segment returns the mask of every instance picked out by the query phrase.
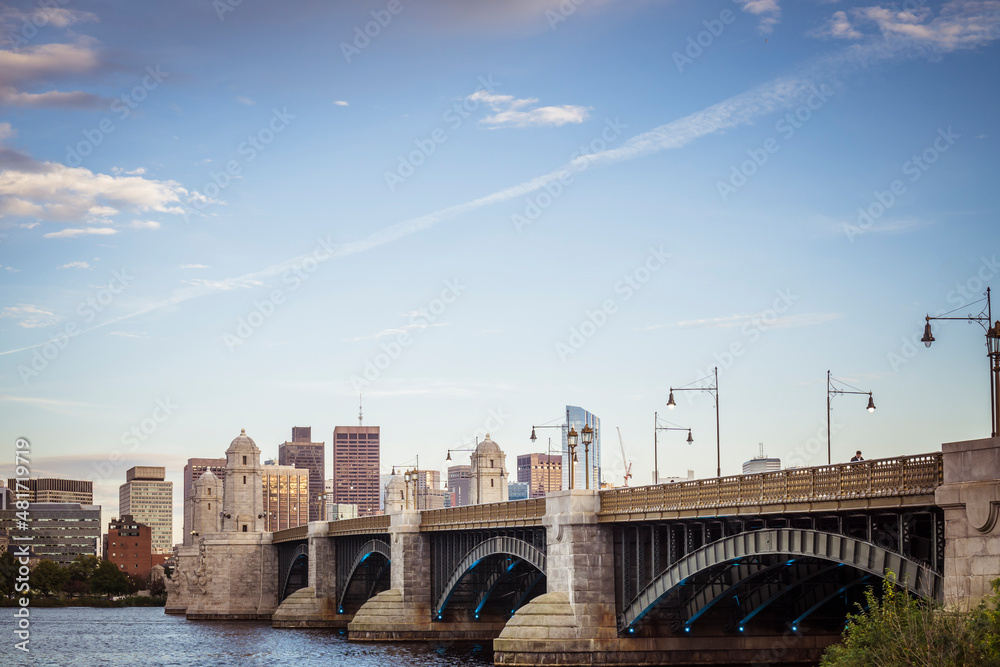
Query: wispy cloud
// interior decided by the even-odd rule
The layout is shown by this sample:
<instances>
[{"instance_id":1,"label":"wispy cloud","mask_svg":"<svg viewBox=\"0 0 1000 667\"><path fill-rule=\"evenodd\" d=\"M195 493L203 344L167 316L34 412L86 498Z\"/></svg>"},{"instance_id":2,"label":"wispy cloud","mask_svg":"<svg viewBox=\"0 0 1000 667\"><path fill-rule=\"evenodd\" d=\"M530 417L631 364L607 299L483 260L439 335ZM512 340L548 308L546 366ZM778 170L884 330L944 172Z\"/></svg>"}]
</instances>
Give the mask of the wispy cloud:
<instances>
[{"instance_id":1,"label":"wispy cloud","mask_svg":"<svg viewBox=\"0 0 1000 667\"><path fill-rule=\"evenodd\" d=\"M421 330L433 327L441 327L450 325L446 322L436 323L418 322L416 323L406 324L401 327L384 329L371 335L356 337L348 340L352 342L377 339L383 337L402 334L414 330ZM407 316L416 317L420 313L408 313Z\"/></svg>"},{"instance_id":2,"label":"wispy cloud","mask_svg":"<svg viewBox=\"0 0 1000 667\"><path fill-rule=\"evenodd\" d=\"M206 269L211 267L208 265L200 264L184 264L179 267L181 269Z\"/></svg>"},{"instance_id":3,"label":"wispy cloud","mask_svg":"<svg viewBox=\"0 0 1000 667\"><path fill-rule=\"evenodd\" d=\"M112 235L117 233L116 229L107 227L99 228L90 227L92 228L67 228L56 232L52 232L44 234L44 238L72 238L87 235Z\"/></svg>"},{"instance_id":4,"label":"wispy cloud","mask_svg":"<svg viewBox=\"0 0 1000 667\"><path fill-rule=\"evenodd\" d=\"M761 313L752 314L738 314L719 317L680 321L672 323L651 325L643 328L643 330L678 329L722 329L735 328L758 322L770 329L791 328L819 325L841 317L841 313L807 313L771 318L764 322Z\"/></svg>"},{"instance_id":5,"label":"wispy cloud","mask_svg":"<svg viewBox=\"0 0 1000 667\"><path fill-rule=\"evenodd\" d=\"M148 229L153 230L161 228L161 223L155 221L151 221L133 220L130 226L133 228L142 229Z\"/></svg>"},{"instance_id":6,"label":"wispy cloud","mask_svg":"<svg viewBox=\"0 0 1000 667\"><path fill-rule=\"evenodd\" d=\"M253 106L256 104L255 101L245 96L239 96L235 99L240 103L249 106Z\"/></svg>"},{"instance_id":7,"label":"wispy cloud","mask_svg":"<svg viewBox=\"0 0 1000 667\"><path fill-rule=\"evenodd\" d=\"M348 102L344 100L338 100L333 102L334 105L338 106L345 107L349 106L349 102Z\"/></svg>"},{"instance_id":8,"label":"wispy cloud","mask_svg":"<svg viewBox=\"0 0 1000 667\"><path fill-rule=\"evenodd\" d=\"M141 339L150 337L147 332L136 332L116 331L112 331L107 334L109 335L130 338L136 338Z\"/></svg>"},{"instance_id":9,"label":"wispy cloud","mask_svg":"<svg viewBox=\"0 0 1000 667\"><path fill-rule=\"evenodd\" d=\"M0 318L11 318L17 320L17 325L23 328L39 328L49 326L57 322L61 319L53 312L32 304L18 304L20 305L6 307L0 314Z\"/></svg>"},{"instance_id":10,"label":"wispy cloud","mask_svg":"<svg viewBox=\"0 0 1000 667\"><path fill-rule=\"evenodd\" d=\"M494 129L504 127L525 127L560 126L569 123L581 123L589 117L589 108L575 105L549 106L526 109L539 101L535 98L516 99L511 95L501 95L484 90L480 90L468 96L468 100L482 102L491 108L494 113L481 120L480 123Z\"/></svg>"},{"instance_id":11,"label":"wispy cloud","mask_svg":"<svg viewBox=\"0 0 1000 667\"><path fill-rule=\"evenodd\" d=\"M22 46L17 50L0 49L0 105L30 108L57 107L82 108L96 108L105 106L109 101L97 95L81 91L66 91L52 90L41 92L27 92L31 88L59 78L78 77L100 71L104 66L98 54L95 40L82 37L78 37L75 43L59 44L42 44Z\"/></svg>"},{"instance_id":12,"label":"wispy cloud","mask_svg":"<svg viewBox=\"0 0 1000 667\"><path fill-rule=\"evenodd\" d=\"M76 261L72 262L69 262L57 268L62 269L67 269L71 268L80 269L91 269L90 265L85 261Z\"/></svg>"},{"instance_id":13,"label":"wispy cloud","mask_svg":"<svg viewBox=\"0 0 1000 667\"><path fill-rule=\"evenodd\" d=\"M900 38L931 47L942 52L975 48L996 40L1000 35L1000 0L953 0L941 6L936 16L931 8L926 6L902 10L880 6L858 7L835 12L825 26L812 34L815 36L854 40L860 40L875 34L862 32L866 29L878 29L878 34L887 38Z\"/></svg>"},{"instance_id":14,"label":"wispy cloud","mask_svg":"<svg viewBox=\"0 0 1000 667\"><path fill-rule=\"evenodd\" d=\"M741 5L743 11L760 17L760 22L757 29L763 34L770 34L779 22L781 17L781 11L779 0L733 0Z\"/></svg>"}]
</instances>

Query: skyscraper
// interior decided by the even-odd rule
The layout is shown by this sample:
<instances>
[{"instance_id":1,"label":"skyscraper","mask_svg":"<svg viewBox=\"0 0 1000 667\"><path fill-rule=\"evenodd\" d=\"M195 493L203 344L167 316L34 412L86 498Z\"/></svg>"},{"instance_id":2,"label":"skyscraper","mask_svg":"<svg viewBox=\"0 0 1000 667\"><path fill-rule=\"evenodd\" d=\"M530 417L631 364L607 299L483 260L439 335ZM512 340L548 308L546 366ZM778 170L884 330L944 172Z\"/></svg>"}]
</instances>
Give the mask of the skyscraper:
<instances>
[{"instance_id":1,"label":"skyscraper","mask_svg":"<svg viewBox=\"0 0 1000 667\"><path fill-rule=\"evenodd\" d=\"M325 442L311 442L311 427L293 427L292 441L287 441L279 445L278 460L279 465L289 465L297 468L309 470L309 521L320 521L323 515L322 500L324 493L325 467Z\"/></svg>"},{"instance_id":2,"label":"skyscraper","mask_svg":"<svg viewBox=\"0 0 1000 667\"><path fill-rule=\"evenodd\" d=\"M262 468L263 497L265 521L263 530L270 532L303 525L309 522L309 491L311 476L311 471L297 467L265 462Z\"/></svg>"},{"instance_id":3,"label":"skyscraper","mask_svg":"<svg viewBox=\"0 0 1000 667\"><path fill-rule=\"evenodd\" d=\"M334 428L332 453L333 461L333 488L334 502L340 504L357 504L359 516L369 516L377 513L380 505L379 471L380 457L380 426L338 426Z\"/></svg>"},{"instance_id":4,"label":"skyscraper","mask_svg":"<svg viewBox=\"0 0 1000 667\"><path fill-rule=\"evenodd\" d=\"M455 465L447 468L448 480L448 492L452 499L451 506L455 507L469 505L471 501L470 494L470 486L472 482L472 465Z\"/></svg>"},{"instance_id":5,"label":"skyscraper","mask_svg":"<svg viewBox=\"0 0 1000 667\"><path fill-rule=\"evenodd\" d=\"M601 436L600 421L598 417L580 407L566 405L566 420L570 428L575 429L579 436L576 451L577 461L573 463L574 481L574 488L584 489L588 487L587 473L585 469L590 468L589 489L599 489L602 477L601 468ZM568 429L564 429L562 436L562 488L569 488L569 458L567 437ZM588 451L583 444L582 431L587 424L594 430L594 439Z\"/></svg>"},{"instance_id":6,"label":"skyscraper","mask_svg":"<svg viewBox=\"0 0 1000 667\"><path fill-rule=\"evenodd\" d=\"M551 491L559 491L562 487L562 457L557 454L532 453L517 456L517 482L528 483L530 490L530 497L534 498L543 497Z\"/></svg>"},{"instance_id":7,"label":"skyscraper","mask_svg":"<svg viewBox=\"0 0 1000 667\"><path fill-rule=\"evenodd\" d=\"M33 503L77 503L90 506L93 502L93 482L89 480L79 480L55 478L30 478L21 484L27 487L28 498L21 497L21 499ZM7 484L10 489L17 489L17 479L10 478Z\"/></svg>"},{"instance_id":8,"label":"skyscraper","mask_svg":"<svg viewBox=\"0 0 1000 667\"><path fill-rule=\"evenodd\" d=\"M148 525L152 530L152 553L170 553L172 549L172 482L165 481L165 468L156 466L135 466L126 472L126 483L119 487L119 516L131 515L135 521Z\"/></svg>"}]
</instances>

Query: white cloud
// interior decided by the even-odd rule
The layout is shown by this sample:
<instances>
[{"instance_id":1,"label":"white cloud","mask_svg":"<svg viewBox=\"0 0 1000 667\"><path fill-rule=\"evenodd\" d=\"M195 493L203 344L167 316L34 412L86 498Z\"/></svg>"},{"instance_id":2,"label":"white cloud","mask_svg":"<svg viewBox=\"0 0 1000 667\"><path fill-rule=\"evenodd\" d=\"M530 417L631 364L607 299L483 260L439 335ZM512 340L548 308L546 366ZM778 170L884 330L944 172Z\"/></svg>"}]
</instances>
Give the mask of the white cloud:
<instances>
[{"instance_id":1,"label":"white cloud","mask_svg":"<svg viewBox=\"0 0 1000 667\"><path fill-rule=\"evenodd\" d=\"M538 102L536 98L517 99L510 95L500 95L482 89L468 96L467 100L482 102L496 112L479 121L492 128L509 127L519 127L559 126L569 123L581 123L589 117L589 107L570 105L540 107L526 110L521 110Z\"/></svg>"},{"instance_id":2,"label":"white cloud","mask_svg":"<svg viewBox=\"0 0 1000 667\"><path fill-rule=\"evenodd\" d=\"M6 271L14 273L20 272L20 270L9 266L5 266L7 267L3 267Z\"/></svg>"},{"instance_id":3,"label":"white cloud","mask_svg":"<svg viewBox=\"0 0 1000 667\"><path fill-rule=\"evenodd\" d=\"M256 104L255 101L245 96L239 96L235 99L240 103L248 106L252 106Z\"/></svg>"},{"instance_id":4,"label":"white cloud","mask_svg":"<svg viewBox=\"0 0 1000 667\"><path fill-rule=\"evenodd\" d=\"M153 230L161 228L161 223L154 221L149 221L133 220L130 226L134 228L141 229L151 229Z\"/></svg>"},{"instance_id":5,"label":"white cloud","mask_svg":"<svg viewBox=\"0 0 1000 667\"><path fill-rule=\"evenodd\" d=\"M81 269L91 269L90 265L85 261L73 261L75 262L70 262L57 268L62 269L74 268Z\"/></svg>"},{"instance_id":6,"label":"white cloud","mask_svg":"<svg viewBox=\"0 0 1000 667\"><path fill-rule=\"evenodd\" d=\"M21 304L4 308L0 314L0 318L11 318L19 320L16 325L25 328L37 328L49 326L59 321L59 318L52 312L31 304Z\"/></svg>"},{"instance_id":7,"label":"white cloud","mask_svg":"<svg viewBox=\"0 0 1000 667\"><path fill-rule=\"evenodd\" d=\"M334 105L339 106L345 107L349 106L349 102L342 100L338 100L333 102Z\"/></svg>"},{"instance_id":8,"label":"white cloud","mask_svg":"<svg viewBox=\"0 0 1000 667\"><path fill-rule=\"evenodd\" d=\"M778 0L733 0L741 5L743 11L760 17L760 21L758 29L762 34L770 34L780 20L781 14L781 9Z\"/></svg>"},{"instance_id":9,"label":"white cloud","mask_svg":"<svg viewBox=\"0 0 1000 667\"><path fill-rule=\"evenodd\" d=\"M112 235L117 233L117 229L104 227L106 228L67 228L56 232L52 232L44 234L44 238L72 238L85 235Z\"/></svg>"},{"instance_id":10,"label":"white cloud","mask_svg":"<svg viewBox=\"0 0 1000 667\"><path fill-rule=\"evenodd\" d=\"M115 331L111 331L108 335L131 338L135 338L139 339L148 338L149 334L146 332L137 332Z\"/></svg>"},{"instance_id":11,"label":"white cloud","mask_svg":"<svg viewBox=\"0 0 1000 667\"><path fill-rule=\"evenodd\" d=\"M29 229L34 229L40 225L41 224L37 222L33 222L31 223L23 223L18 226L21 228Z\"/></svg>"},{"instance_id":12,"label":"white cloud","mask_svg":"<svg viewBox=\"0 0 1000 667\"><path fill-rule=\"evenodd\" d=\"M866 36L861 29L865 27L875 27L884 38L898 38L942 52L975 48L1000 38L1000 0L953 0L942 5L936 17L930 7L921 7L911 10L901 10L879 6L859 7L844 11L837 11L822 29L812 34L816 36L858 40Z\"/></svg>"},{"instance_id":13,"label":"white cloud","mask_svg":"<svg viewBox=\"0 0 1000 667\"><path fill-rule=\"evenodd\" d=\"M198 264L184 264L179 267L181 269L206 269L211 267L208 265Z\"/></svg>"},{"instance_id":14,"label":"white cloud","mask_svg":"<svg viewBox=\"0 0 1000 667\"><path fill-rule=\"evenodd\" d=\"M32 108L47 107L96 108L105 106L109 101L99 96L81 91L62 91L28 92L27 89L61 77L78 77L96 72L105 67L97 53L94 40L80 37L73 44L45 44L22 46L17 50L0 49L0 104Z\"/></svg>"}]
</instances>

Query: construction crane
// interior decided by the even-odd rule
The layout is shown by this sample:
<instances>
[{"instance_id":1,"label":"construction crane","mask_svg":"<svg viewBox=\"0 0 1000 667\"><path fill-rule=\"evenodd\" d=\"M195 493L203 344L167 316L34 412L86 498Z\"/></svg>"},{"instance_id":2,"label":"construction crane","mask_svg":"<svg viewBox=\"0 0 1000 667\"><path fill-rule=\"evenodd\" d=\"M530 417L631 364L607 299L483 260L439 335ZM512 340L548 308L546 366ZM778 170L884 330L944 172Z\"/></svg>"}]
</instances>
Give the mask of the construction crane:
<instances>
[{"instance_id":1,"label":"construction crane","mask_svg":"<svg viewBox=\"0 0 1000 667\"><path fill-rule=\"evenodd\" d=\"M623 465L625 465L625 470L623 484L624 487L628 487L628 481L632 476L631 471L632 463L628 459L625 450L620 430L620 428L616 427L618 434L623 460Z\"/></svg>"}]
</instances>

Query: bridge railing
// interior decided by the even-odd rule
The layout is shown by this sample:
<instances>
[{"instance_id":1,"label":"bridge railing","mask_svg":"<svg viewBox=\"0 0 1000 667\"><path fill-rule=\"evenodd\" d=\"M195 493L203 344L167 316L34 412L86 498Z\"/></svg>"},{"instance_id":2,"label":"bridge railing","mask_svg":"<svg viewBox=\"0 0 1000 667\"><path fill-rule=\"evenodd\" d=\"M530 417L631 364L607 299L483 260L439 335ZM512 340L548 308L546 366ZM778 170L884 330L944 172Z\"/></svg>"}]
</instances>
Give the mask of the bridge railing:
<instances>
[{"instance_id":1,"label":"bridge railing","mask_svg":"<svg viewBox=\"0 0 1000 667\"><path fill-rule=\"evenodd\" d=\"M545 501L543 497L523 500L484 504L470 505L432 510L426 510L421 513L421 530L448 530L478 528L529 526L541 525L545 512Z\"/></svg>"},{"instance_id":2,"label":"bridge railing","mask_svg":"<svg viewBox=\"0 0 1000 667\"><path fill-rule=\"evenodd\" d=\"M719 508L789 503L930 494L943 482L942 453L929 454L808 468L803 468L639 487L612 489L601 492L601 515L615 515L674 510Z\"/></svg>"},{"instance_id":3,"label":"bridge railing","mask_svg":"<svg viewBox=\"0 0 1000 667\"><path fill-rule=\"evenodd\" d=\"M349 519L345 519L329 522L329 536L371 534L388 533L390 525L390 515L377 515Z\"/></svg>"}]
</instances>

